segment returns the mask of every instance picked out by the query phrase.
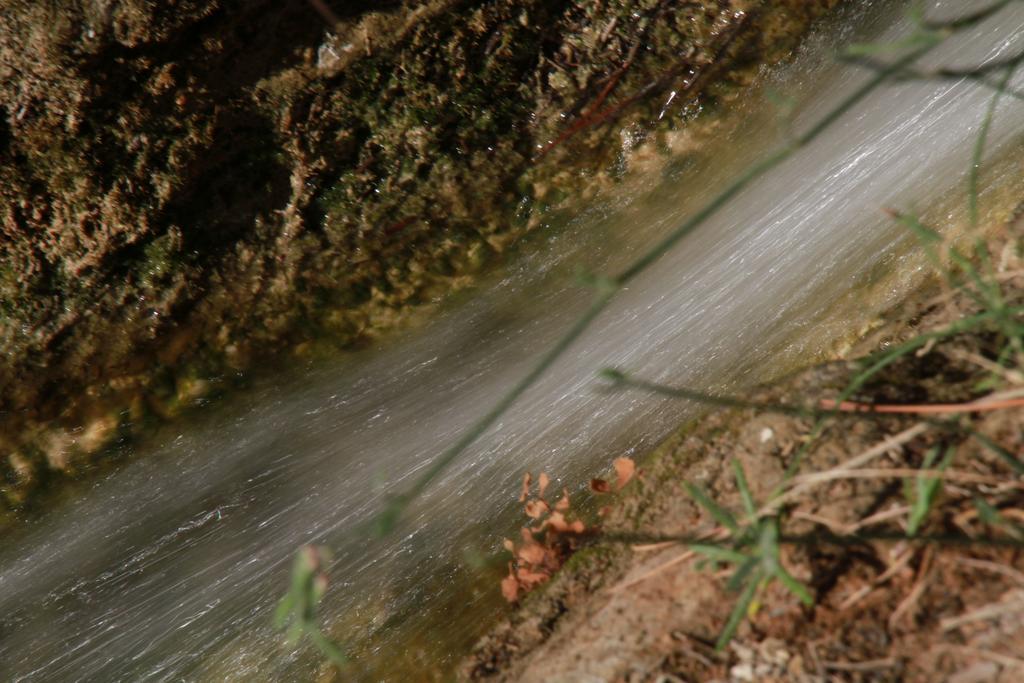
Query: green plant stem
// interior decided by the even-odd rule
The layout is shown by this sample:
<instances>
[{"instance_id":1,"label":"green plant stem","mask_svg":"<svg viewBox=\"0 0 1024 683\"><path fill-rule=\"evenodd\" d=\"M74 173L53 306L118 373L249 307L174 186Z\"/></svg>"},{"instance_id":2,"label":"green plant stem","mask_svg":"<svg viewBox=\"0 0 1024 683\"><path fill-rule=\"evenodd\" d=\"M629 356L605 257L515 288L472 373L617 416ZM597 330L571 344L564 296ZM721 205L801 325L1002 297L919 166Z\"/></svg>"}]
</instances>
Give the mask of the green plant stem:
<instances>
[{"instance_id":1,"label":"green plant stem","mask_svg":"<svg viewBox=\"0 0 1024 683\"><path fill-rule=\"evenodd\" d=\"M905 355L925 346L928 342L954 336L978 327L982 324L999 318L999 313L987 311L952 323L944 329L935 332L922 334L875 357L867 367L855 376L835 400L836 405L847 400L855 393L870 379L886 367ZM831 414L818 419L806 441L797 452L784 474L783 479L769 498L775 498L781 494L785 486L798 470L804 458L824 429L828 421L840 411L834 410ZM1023 308L1008 309L1015 314L1021 314Z\"/></svg>"},{"instance_id":2,"label":"green plant stem","mask_svg":"<svg viewBox=\"0 0 1024 683\"><path fill-rule=\"evenodd\" d=\"M972 161L968 178L968 196L969 218L971 227L976 229L978 222L978 206L980 169L988 137L998 104L1006 92L1009 82L1024 58L1024 54L1013 58L1005 67L1004 73L998 82L993 96L988 106L974 147Z\"/></svg>"},{"instance_id":3,"label":"green plant stem","mask_svg":"<svg viewBox=\"0 0 1024 683\"><path fill-rule=\"evenodd\" d=\"M377 532L383 534L391 530L406 507L438 476L464 451L495 423L519 397L539 379L589 326L604 309L612 295L609 290L600 294L585 313L578 319L570 330L542 357L541 361L494 406L486 415L471 426L457 442L436 459L406 492L392 501L377 522Z\"/></svg>"},{"instance_id":4,"label":"green plant stem","mask_svg":"<svg viewBox=\"0 0 1024 683\"><path fill-rule=\"evenodd\" d=\"M932 24L922 23L923 32L915 37L916 46L891 64L878 67L869 79L802 134L766 158L748 168L706 205L614 278L594 278L595 298L589 308L541 358L529 373L508 391L484 416L467 428L457 441L433 461L405 492L391 499L382 512L370 522L378 535L392 531L411 503L469 447L499 420L501 416L565 354L603 312L622 288L648 268L742 192L764 173L778 166L808 145L889 79L912 70L912 65L953 33L990 17L1015 0L1000 0L992 5L952 21ZM922 345L935 335L923 335L881 358L854 379L839 400L845 400L871 376L901 355ZM864 533L851 537L835 537L830 534L813 534L800 537L778 536L778 543L862 543L878 536ZM305 623L316 644L327 657L340 665L345 661L345 653L322 634L314 622ZM809 445L823 428L827 416L818 419L810 439L787 470L787 478L791 476ZM699 543L703 539L680 537L658 538L686 543ZM752 581L741 604L749 605L753 597ZM286 613L297 604L287 599L280 611ZM990 313L960 322L977 321L990 318ZM620 542L637 542L641 537L634 535ZM930 537L916 537L912 542L930 542ZM980 544L989 539L965 539L969 543ZM890 540L908 541L901 533ZM615 541L614 536L604 536L604 540Z\"/></svg>"},{"instance_id":5,"label":"green plant stem","mask_svg":"<svg viewBox=\"0 0 1024 683\"><path fill-rule=\"evenodd\" d=\"M1009 5L1020 0L1000 0L975 11L946 21L922 21L922 27L929 30L946 32L947 34L968 28L981 22L993 16Z\"/></svg>"},{"instance_id":6,"label":"green plant stem","mask_svg":"<svg viewBox=\"0 0 1024 683\"><path fill-rule=\"evenodd\" d=\"M777 166L808 145L894 74L906 68L937 46L942 39L937 37L897 60L887 68L877 73L801 135L765 159L755 164L737 178L705 206L613 279L605 280L590 308L542 358L539 363L482 418L470 427L456 443L437 458L405 493L394 498L374 523L378 533L390 532L411 502L463 452L495 423L521 395L535 383L583 334L607 307L621 289L662 257L685 237L696 230L765 172Z\"/></svg>"},{"instance_id":7,"label":"green plant stem","mask_svg":"<svg viewBox=\"0 0 1024 683\"><path fill-rule=\"evenodd\" d=\"M923 545L950 545L964 547L983 547L1024 548L1024 539L995 536L971 536L951 534L919 534L909 539L905 531L859 531L853 534L843 535L837 534L822 527L804 534L780 534L777 541L781 545L812 547L823 545L846 547L862 546L872 542L911 543ZM664 543L676 543L692 548L701 548L701 555L714 553L713 548L728 548L727 544L717 545L698 535L680 534L603 533L593 535L588 541L593 544L608 543L631 545L646 545Z\"/></svg>"},{"instance_id":8,"label":"green plant stem","mask_svg":"<svg viewBox=\"0 0 1024 683\"><path fill-rule=\"evenodd\" d=\"M757 410L800 417L823 417L832 415L834 411L783 403L753 401L732 396L707 393L685 388L670 386L633 377L618 370L605 370L600 374L614 382L613 389L619 387L643 391L656 395L686 400L705 405L727 408Z\"/></svg>"}]
</instances>

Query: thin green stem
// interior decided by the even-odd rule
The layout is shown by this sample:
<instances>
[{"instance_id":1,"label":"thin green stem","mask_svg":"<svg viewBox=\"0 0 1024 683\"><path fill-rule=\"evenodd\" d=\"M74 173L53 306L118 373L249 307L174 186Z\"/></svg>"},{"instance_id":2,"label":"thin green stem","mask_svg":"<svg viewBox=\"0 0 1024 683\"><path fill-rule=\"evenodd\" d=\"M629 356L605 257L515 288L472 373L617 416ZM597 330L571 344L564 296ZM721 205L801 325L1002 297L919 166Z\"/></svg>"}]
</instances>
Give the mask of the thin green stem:
<instances>
[{"instance_id":1,"label":"thin green stem","mask_svg":"<svg viewBox=\"0 0 1024 683\"><path fill-rule=\"evenodd\" d=\"M946 21L923 21L922 25L925 29L950 33L965 29L977 24L993 16L1009 5L1020 0L999 0L993 4L968 14Z\"/></svg>"},{"instance_id":2,"label":"thin green stem","mask_svg":"<svg viewBox=\"0 0 1024 683\"><path fill-rule=\"evenodd\" d=\"M765 172L779 165L812 142L894 74L907 67L935 47L939 42L933 41L917 49L890 65L882 69L801 135L762 161L755 164L735 180L706 206L668 235L658 244L621 273L616 279L617 284L624 285L641 273L670 250L681 240L690 234Z\"/></svg>"},{"instance_id":3,"label":"thin green stem","mask_svg":"<svg viewBox=\"0 0 1024 683\"><path fill-rule=\"evenodd\" d=\"M871 542L902 542L926 545L949 545L973 547L1001 547L1024 548L1024 539L993 536L971 536L952 534L919 534L909 539L904 530L885 531L861 530L853 534L843 535L837 534L824 528L820 528L804 534L780 534L777 541L781 545L806 546L831 545L844 547L865 545ZM705 552L714 547L728 548L727 545L709 542L706 537L690 534L599 533L592 536L588 541L594 544L605 543L640 545L664 543L677 543L692 548L700 548Z\"/></svg>"},{"instance_id":4,"label":"thin green stem","mask_svg":"<svg viewBox=\"0 0 1024 683\"><path fill-rule=\"evenodd\" d=\"M1015 0L1000 0L988 7L951 21L931 24L922 21L923 32L916 36L913 48L891 64L878 67L870 78L801 135L766 158L750 167L707 204L614 278L601 278L596 281L594 301L586 311L542 357L532 369L502 397L484 416L468 427L456 442L433 461L405 492L393 498L372 524L378 533L387 533L393 529L414 500L466 450L494 425L520 397L528 391L573 345L599 317L623 287L651 266L688 235L697 229L766 172L778 166L811 143L880 86L895 76L912 71L913 64L952 34L992 16ZM924 335L883 356L858 376L841 396L840 401L849 397L871 376L901 355L921 346L930 338L952 334L956 330L992 318L990 313L967 319L941 335ZM344 661L344 653L320 633L313 623L315 642L328 657L339 664ZM811 441L819 434L829 416L819 416ZM791 477L810 441L792 463L786 477ZM801 537L779 537L778 542L799 542ZM822 534L807 536L808 542L821 543ZM682 542L695 543L702 539L668 538ZM858 543L872 536L861 534L853 539ZM716 397L717 402L730 401L738 407L740 402ZM351 531L356 535L364 530L360 528ZM974 544L983 539L967 539ZM294 604L286 602L285 607L292 608ZM842 543L851 540L843 536ZM906 541L901 534L897 540ZM927 542L927 538L913 540Z\"/></svg>"},{"instance_id":5,"label":"thin green stem","mask_svg":"<svg viewBox=\"0 0 1024 683\"><path fill-rule=\"evenodd\" d=\"M836 399L836 404L846 401L862 388L865 383L886 367L902 357L924 346L931 341L950 337L975 328L984 323L997 318L997 313L988 311L955 322L944 329L935 332L922 334L908 341L874 357L870 365L856 375ZM777 498L791 479L798 472L804 458L824 430L826 424L839 412L835 409L831 414L818 419L806 441L800 448L787 468L782 480L772 493L770 499Z\"/></svg>"},{"instance_id":6,"label":"thin green stem","mask_svg":"<svg viewBox=\"0 0 1024 683\"><path fill-rule=\"evenodd\" d=\"M1001 91L1003 95L1019 101L1024 101L1024 91L1008 87L1001 87L998 79L993 79L984 74L968 72L952 72L943 70L933 71L923 71L911 69L906 69L894 75L893 80L897 82L906 81L950 81L969 80L995 91ZM843 56L841 61L876 72L886 67L886 65L868 57L856 56Z\"/></svg>"},{"instance_id":7,"label":"thin green stem","mask_svg":"<svg viewBox=\"0 0 1024 683\"><path fill-rule=\"evenodd\" d=\"M968 180L968 203L970 224L972 228L976 228L978 223L979 176L985 148L997 107L1004 94L1014 73L1024 59L1024 55L1019 55L1007 64L1003 75L1000 79L988 106L974 147L971 165Z\"/></svg>"},{"instance_id":8,"label":"thin green stem","mask_svg":"<svg viewBox=\"0 0 1024 683\"><path fill-rule=\"evenodd\" d=\"M543 356L538 364L506 394L499 401L488 413L469 428L460 439L437 458L404 494L394 499L376 522L378 533L386 533L390 531L409 504L463 452L492 426L522 394L526 392L565 352L583 333L607 306L614 293L611 289L600 292L592 304L563 337Z\"/></svg>"},{"instance_id":9,"label":"thin green stem","mask_svg":"<svg viewBox=\"0 0 1024 683\"><path fill-rule=\"evenodd\" d=\"M823 417L833 414L832 410L818 409L797 405L780 403L753 401L732 396L712 394L684 388L674 387L633 377L616 370L607 370L600 373L606 378L611 379L614 383L613 388L618 387L640 390L657 395L687 400L702 404L725 408L750 409L802 417ZM865 415L861 412L858 416Z\"/></svg>"},{"instance_id":10,"label":"thin green stem","mask_svg":"<svg viewBox=\"0 0 1024 683\"><path fill-rule=\"evenodd\" d=\"M706 205L599 290L596 300L587 311L539 362L529 374L499 400L495 407L469 428L457 442L432 463L405 493L393 499L374 524L380 534L391 530L412 501L463 452L494 424L523 393L528 389L575 343L606 308L621 288L651 266L685 237L697 229L760 176L789 158L798 150L808 145L894 74L907 67L938 45L941 39L937 38L906 55L875 75L791 143L749 168Z\"/></svg>"}]
</instances>

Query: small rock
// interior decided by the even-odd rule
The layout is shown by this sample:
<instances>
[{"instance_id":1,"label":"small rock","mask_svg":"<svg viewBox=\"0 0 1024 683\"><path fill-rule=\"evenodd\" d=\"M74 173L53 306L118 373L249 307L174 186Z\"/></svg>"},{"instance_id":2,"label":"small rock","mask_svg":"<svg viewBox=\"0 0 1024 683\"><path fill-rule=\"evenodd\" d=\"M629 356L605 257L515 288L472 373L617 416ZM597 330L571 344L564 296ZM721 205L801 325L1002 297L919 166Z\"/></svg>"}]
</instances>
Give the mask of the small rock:
<instances>
[{"instance_id":1,"label":"small rock","mask_svg":"<svg viewBox=\"0 0 1024 683\"><path fill-rule=\"evenodd\" d=\"M749 663L744 663L733 666L730 670L730 676L732 680L751 682L755 681L755 677L754 666Z\"/></svg>"},{"instance_id":2,"label":"small rock","mask_svg":"<svg viewBox=\"0 0 1024 683\"><path fill-rule=\"evenodd\" d=\"M317 55L317 68L326 71L330 71L336 68L341 61L341 57L337 50L332 45L324 43L318 48Z\"/></svg>"},{"instance_id":3,"label":"small rock","mask_svg":"<svg viewBox=\"0 0 1024 683\"><path fill-rule=\"evenodd\" d=\"M985 683L996 680L999 673L1000 668L996 663L989 661L981 661L973 664L951 676L948 680L948 683Z\"/></svg>"},{"instance_id":4,"label":"small rock","mask_svg":"<svg viewBox=\"0 0 1024 683\"><path fill-rule=\"evenodd\" d=\"M87 453L94 453L109 443L117 428L119 421L117 414L110 413L99 417L93 420L86 426L77 440L78 445Z\"/></svg>"},{"instance_id":5,"label":"small rock","mask_svg":"<svg viewBox=\"0 0 1024 683\"><path fill-rule=\"evenodd\" d=\"M24 482L31 480L34 473L34 469L30 460L19 453L15 452L9 455L8 459L11 467L20 481Z\"/></svg>"},{"instance_id":6,"label":"small rock","mask_svg":"<svg viewBox=\"0 0 1024 683\"><path fill-rule=\"evenodd\" d=\"M62 471L68 467L73 440L71 436L63 430L57 430L44 440L42 451L51 470Z\"/></svg>"}]
</instances>

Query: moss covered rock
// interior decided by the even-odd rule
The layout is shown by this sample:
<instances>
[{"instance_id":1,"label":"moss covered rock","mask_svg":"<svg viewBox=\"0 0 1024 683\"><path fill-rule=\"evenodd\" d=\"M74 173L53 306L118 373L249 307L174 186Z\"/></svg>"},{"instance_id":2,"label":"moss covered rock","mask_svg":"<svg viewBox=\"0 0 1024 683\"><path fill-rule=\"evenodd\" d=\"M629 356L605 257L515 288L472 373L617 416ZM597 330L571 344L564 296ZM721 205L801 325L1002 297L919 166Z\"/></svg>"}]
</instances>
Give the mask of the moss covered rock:
<instances>
[{"instance_id":1,"label":"moss covered rock","mask_svg":"<svg viewBox=\"0 0 1024 683\"><path fill-rule=\"evenodd\" d=\"M670 89L680 94L660 126L680 125L695 97L710 101L751 80L756 66L784 55L811 20L836 0L611 0L601 3L561 0L285 1L205 0L45 3L11 0L0 11L0 384L0 480L12 503L63 460L48 457L31 435L88 431L88 450L96 451L127 430L109 428L111 410L128 426L173 413L207 389L202 377L249 368L253 361L317 342L346 347L395 323L410 306L434 300L541 222L541 212L570 201L586 186L621 173L623 129L648 135Z\"/></svg>"}]
</instances>

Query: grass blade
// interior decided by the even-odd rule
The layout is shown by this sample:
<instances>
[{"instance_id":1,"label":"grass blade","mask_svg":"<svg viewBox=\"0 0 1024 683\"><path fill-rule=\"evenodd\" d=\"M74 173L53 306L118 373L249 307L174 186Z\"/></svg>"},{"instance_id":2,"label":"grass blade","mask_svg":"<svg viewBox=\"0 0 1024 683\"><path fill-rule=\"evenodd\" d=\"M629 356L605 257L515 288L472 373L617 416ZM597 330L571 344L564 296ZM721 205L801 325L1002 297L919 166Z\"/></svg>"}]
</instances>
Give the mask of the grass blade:
<instances>
[{"instance_id":1,"label":"grass blade","mask_svg":"<svg viewBox=\"0 0 1024 683\"><path fill-rule=\"evenodd\" d=\"M715 648L719 653L731 641L743 619L747 616L760 582L756 574L749 578L726 623L716 642Z\"/></svg>"},{"instance_id":2,"label":"grass blade","mask_svg":"<svg viewBox=\"0 0 1024 683\"><path fill-rule=\"evenodd\" d=\"M716 562L722 562L740 565L745 564L750 558L746 555L734 550L721 546L706 544L692 544L688 547L693 551L710 559Z\"/></svg>"},{"instance_id":3,"label":"grass blade","mask_svg":"<svg viewBox=\"0 0 1024 683\"><path fill-rule=\"evenodd\" d=\"M757 515L757 508L753 499L744 470L740 462L734 459L732 463L738 488L740 493L744 509L750 522L755 522Z\"/></svg>"},{"instance_id":4,"label":"grass blade","mask_svg":"<svg viewBox=\"0 0 1024 683\"><path fill-rule=\"evenodd\" d=\"M725 588L731 592L739 592L743 586L747 583L751 575L760 565L760 560L756 557L748 557L746 561L738 568L730 578Z\"/></svg>"},{"instance_id":5,"label":"grass blade","mask_svg":"<svg viewBox=\"0 0 1024 683\"><path fill-rule=\"evenodd\" d=\"M916 477L910 490L912 492L910 498L911 509L908 520L907 535L912 537L917 533L930 511L937 495L941 489L942 481L938 476L920 476ZM922 464L922 469L931 469L939 452L939 447L932 447L927 453ZM951 463L955 451L952 447L948 447L944 456L937 469L941 472L946 470Z\"/></svg>"},{"instance_id":6,"label":"grass blade","mask_svg":"<svg viewBox=\"0 0 1024 683\"><path fill-rule=\"evenodd\" d=\"M740 529L735 517L727 510L713 500L698 487L687 482L683 484L692 498L700 505L705 508L714 519L734 533L739 533Z\"/></svg>"},{"instance_id":7,"label":"grass blade","mask_svg":"<svg viewBox=\"0 0 1024 683\"><path fill-rule=\"evenodd\" d=\"M807 607L813 606L815 601L809 588L790 574L779 564L772 576L781 582L785 587Z\"/></svg>"}]
</instances>

